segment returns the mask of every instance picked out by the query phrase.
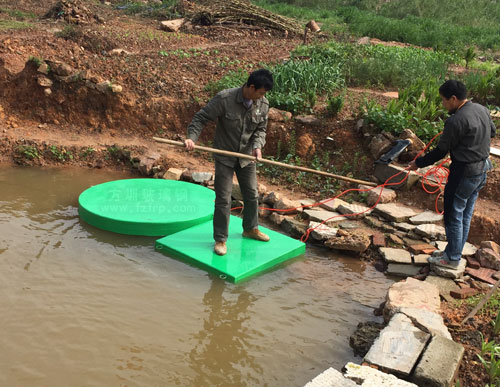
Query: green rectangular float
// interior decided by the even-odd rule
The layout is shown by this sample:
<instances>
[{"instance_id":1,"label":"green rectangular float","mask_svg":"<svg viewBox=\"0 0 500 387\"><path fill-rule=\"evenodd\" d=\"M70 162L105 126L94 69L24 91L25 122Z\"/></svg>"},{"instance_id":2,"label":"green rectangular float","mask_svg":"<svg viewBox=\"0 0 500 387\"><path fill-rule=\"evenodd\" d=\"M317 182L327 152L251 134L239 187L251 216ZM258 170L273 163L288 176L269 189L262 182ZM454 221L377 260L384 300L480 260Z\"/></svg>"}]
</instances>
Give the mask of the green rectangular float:
<instances>
[{"instance_id":1,"label":"green rectangular float","mask_svg":"<svg viewBox=\"0 0 500 387\"><path fill-rule=\"evenodd\" d=\"M214 244L213 235L213 221L208 221L157 240L155 246L157 250L169 256L181 259L206 270L213 272L230 281L236 283L249 278L285 261L295 257L305 252L305 244L289 237L261 226L259 229L270 236L270 241L264 242L242 237L242 219L231 215L227 245L227 254L223 256L216 255L213 251Z\"/></svg>"}]
</instances>

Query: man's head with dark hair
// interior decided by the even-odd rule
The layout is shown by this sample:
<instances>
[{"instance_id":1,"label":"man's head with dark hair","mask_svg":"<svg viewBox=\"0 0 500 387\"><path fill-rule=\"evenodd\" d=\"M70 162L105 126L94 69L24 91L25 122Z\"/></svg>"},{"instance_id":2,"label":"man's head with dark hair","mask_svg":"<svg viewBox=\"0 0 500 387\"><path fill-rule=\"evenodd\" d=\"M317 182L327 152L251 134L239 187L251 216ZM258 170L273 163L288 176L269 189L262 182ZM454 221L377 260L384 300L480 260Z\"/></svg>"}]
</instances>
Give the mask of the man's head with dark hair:
<instances>
[{"instance_id":1,"label":"man's head with dark hair","mask_svg":"<svg viewBox=\"0 0 500 387\"><path fill-rule=\"evenodd\" d=\"M272 74L269 70L265 69L260 69L251 73L246 83L243 88L243 95L245 99L251 100L255 101L265 96L266 92L272 89L274 83Z\"/></svg>"},{"instance_id":2,"label":"man's head with dark hair","mask_svg":"<svg viewBox=\"0 0 500 387\"><path fill-rule=\"evenodd\" d=\"M443 105L448 111L451 114L455 113L464 103L467 98L467 91L466 87L462 82L455 80L449 80L440 85L439 91Z\"/></svg>"},{"instance_id":3,"label":"man's head with dark hair","mask_svg":"<svg viewBox=\"0 0 500 387\"><path fill-rule=\"evenodd\" d=\"M263 88L267 91L272 90L274 82L272 74L269 70L265 69L260 69L251 73L247 81L246 86L254 85L255 89L259 89Z\"/></svg>"}]
</instances>

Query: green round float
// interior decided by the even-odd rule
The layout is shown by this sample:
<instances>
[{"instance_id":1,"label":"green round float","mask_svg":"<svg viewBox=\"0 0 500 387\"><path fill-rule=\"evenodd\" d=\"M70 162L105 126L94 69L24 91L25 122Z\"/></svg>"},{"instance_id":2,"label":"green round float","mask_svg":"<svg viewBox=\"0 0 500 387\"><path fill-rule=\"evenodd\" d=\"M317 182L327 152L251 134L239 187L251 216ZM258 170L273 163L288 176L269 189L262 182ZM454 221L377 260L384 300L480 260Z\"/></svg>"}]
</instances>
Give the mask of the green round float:
<instances>
[{"instance_id":1,"label":"green round float","mask_svg":"<svg viewBox=\"0 0 500 387\"><path fill-rule=\"evenodd\" d=\"M94 186L84 191L79 197L79 216L86 222L98 228L118 233L132 235L158 236L169 235L212 219L214 206L215 194L212 190L202 186L185 182L161 179L124 179L105 183Z\"/></svg>"}]
</instances>

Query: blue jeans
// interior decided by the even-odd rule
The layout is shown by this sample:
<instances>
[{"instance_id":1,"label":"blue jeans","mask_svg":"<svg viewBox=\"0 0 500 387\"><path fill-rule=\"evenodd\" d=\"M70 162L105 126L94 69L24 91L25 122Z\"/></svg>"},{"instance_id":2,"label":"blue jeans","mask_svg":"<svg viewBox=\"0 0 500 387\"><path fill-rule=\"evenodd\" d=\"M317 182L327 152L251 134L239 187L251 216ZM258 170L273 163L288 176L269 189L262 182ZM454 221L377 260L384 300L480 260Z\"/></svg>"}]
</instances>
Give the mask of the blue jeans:
<instances>
[{"instance_id":1,"label":"blue jeans","mask_svg":"<svg viewBox=\"0 0 500 387\"><path fill-rule=\"evenodd\" d=\"M449 212L445 217L445 225L446 235L448 243L445 249L445 253L450 260L460 260L463 249L468 237L472 217L476 200L480 191L486 183L487 175L485 171L481 174L473 176L463 176L460 180L452 198L453 202L449 207Z\"/></svg>"}]
</instances>

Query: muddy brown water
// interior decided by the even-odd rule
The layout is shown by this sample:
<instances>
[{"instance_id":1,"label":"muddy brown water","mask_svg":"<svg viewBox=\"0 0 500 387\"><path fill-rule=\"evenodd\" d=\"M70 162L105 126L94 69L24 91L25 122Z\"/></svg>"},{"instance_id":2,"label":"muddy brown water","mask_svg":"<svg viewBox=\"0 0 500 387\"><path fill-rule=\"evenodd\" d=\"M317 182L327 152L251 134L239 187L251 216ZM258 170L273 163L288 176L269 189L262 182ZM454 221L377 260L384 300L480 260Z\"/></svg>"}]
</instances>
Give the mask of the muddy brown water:
<instances>
[{"instance_id":1,"label":"muddy brown water","mask_svg":"<svg viewBox=\"0 0 500 387\"><path fill-rule=\"evenodd\" d=\"M155 252L154 238L125 236L99 230L80 221L77 211L77 195L92 185L129 176L113 172L90 170L20 168L4 167L0 169L0 386L301 386L331 365L339 370L349 360L360 361L353 354L348 342L358 322L374 320L373 309L379 305L393 281L357 259L334 254L322 248L308 247L304 257L241 284L228 283L197 268Z\"/></svg>"}]
</instances>

